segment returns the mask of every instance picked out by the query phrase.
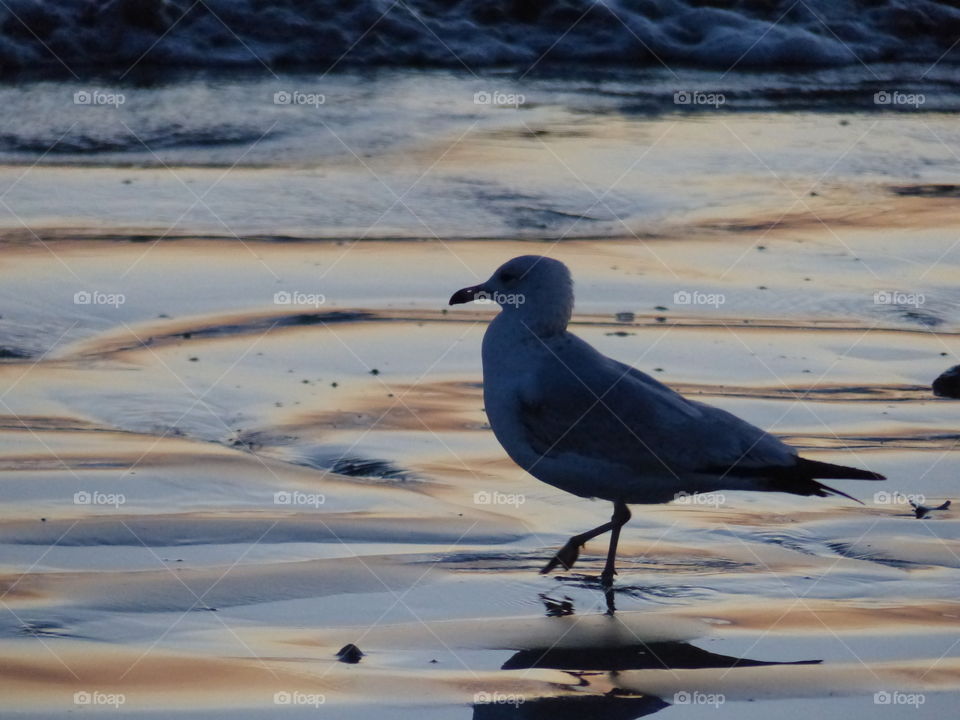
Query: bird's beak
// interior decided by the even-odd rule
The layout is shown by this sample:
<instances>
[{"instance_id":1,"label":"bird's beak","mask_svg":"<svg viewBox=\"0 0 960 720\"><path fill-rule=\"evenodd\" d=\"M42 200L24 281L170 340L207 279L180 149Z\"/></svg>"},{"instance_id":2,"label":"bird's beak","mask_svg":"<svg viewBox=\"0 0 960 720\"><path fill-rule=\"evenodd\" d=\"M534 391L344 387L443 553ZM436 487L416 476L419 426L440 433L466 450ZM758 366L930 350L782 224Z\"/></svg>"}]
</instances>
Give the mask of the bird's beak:
<instances>
[{"instance_id":1,"label":"bird's beak","mask_svg":"<svg viewBox=\"0 0 960 720\"><path fill-rule=\"evenodd\" d=\"M479 294L483 292L484 290L482 285L478 285L474 286L468 287L459 290L452 295L449 301L449 305L463 304L474 301Z\"/></svg>"}]
</instances>

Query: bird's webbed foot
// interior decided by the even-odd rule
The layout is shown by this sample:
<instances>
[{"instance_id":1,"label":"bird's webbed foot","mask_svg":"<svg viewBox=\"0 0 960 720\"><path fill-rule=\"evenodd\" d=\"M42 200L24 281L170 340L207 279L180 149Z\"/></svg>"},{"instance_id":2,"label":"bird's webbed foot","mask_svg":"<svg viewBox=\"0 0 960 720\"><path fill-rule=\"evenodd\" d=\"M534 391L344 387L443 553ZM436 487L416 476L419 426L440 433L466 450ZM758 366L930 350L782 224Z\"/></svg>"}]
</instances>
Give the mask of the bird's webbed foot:
<instances>
[{"instance_id":1,"label":"bird's webbed foot","mask_svg":"<svg viewBox=\"0 0 960 720\"><path fill-rule=\"evenodd\" d=\"M564 570L570 570L579 558L581 543L577 541L577 538L571 538L553 557L540 572L540 574L548 574L558 566L562 566Z\"/></svg>"}]
</instances>

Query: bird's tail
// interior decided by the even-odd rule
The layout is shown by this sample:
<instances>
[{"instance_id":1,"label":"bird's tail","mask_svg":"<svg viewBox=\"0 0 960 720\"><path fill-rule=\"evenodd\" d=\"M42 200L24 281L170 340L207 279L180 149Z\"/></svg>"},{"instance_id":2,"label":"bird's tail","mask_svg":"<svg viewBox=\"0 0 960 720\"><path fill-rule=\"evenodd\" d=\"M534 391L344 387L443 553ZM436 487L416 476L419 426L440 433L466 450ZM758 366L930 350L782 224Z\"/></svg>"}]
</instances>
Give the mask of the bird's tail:
<instances>
[{"instance_id":1,"label":"bird's tail","mask_svg":"<svg viewBox=\"0 0 960 720\"><path fill-rule=\"evenodd\" d=\"M842 496L862 504L861 501L841 491L821 483L816 479L839 479L886 480L885 476L870 471L797 457L797 464L768 475L768 480L772 490L807 496L815 496L826 497L832 494Z\"/></svg>"},{"instance_id":2,"label":"bird's tail","mask_svg":"<svg viewBox=\"0 0 960 720\"><path fill-rule=\"evenodd\" d=\"M850 479L873 480L886 480L885 476L871 471L801 458L797 458L797 463L793 469L809 478L828 479Z\"/></svg>"}]
</instances>

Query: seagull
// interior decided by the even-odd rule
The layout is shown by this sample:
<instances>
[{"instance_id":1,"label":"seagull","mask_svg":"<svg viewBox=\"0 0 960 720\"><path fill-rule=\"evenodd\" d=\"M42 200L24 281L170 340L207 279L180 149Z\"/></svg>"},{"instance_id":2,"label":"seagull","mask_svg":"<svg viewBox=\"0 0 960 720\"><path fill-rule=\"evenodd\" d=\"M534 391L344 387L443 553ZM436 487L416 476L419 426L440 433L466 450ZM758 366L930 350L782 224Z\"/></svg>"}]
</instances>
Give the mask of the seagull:
<instances>
[{"instance_id":1,"label":"seagull","mask_svg":"<svg viewBox=\"0 0 960 720\"><path fill-rule=\"evenodd\" d=\"M568 268L560 260L528 254L505 262L485 283L457 290L450 299L450 306L475 301L495 302L502 308L486 329L482 344L484 407L497 440L515 463L539 480L580 497L610 500L615 508L610 521L571 538L540 571L545 574L559 566L568 571L577 561L581 547L588 541L607 532L611 534L606 563L600 578L602 587L612 589L620 530L631 519L629 504L660 504L690 495L721 490L744 490L824 497L835 494L860 502L843 492L821 483L817 479L885 480L884 476L870 471L801 458L796 450L772 435L726 411L682 396L646 373L604 355L567 330L574 304L573 282Z\"/></svg>"}]
</instances>

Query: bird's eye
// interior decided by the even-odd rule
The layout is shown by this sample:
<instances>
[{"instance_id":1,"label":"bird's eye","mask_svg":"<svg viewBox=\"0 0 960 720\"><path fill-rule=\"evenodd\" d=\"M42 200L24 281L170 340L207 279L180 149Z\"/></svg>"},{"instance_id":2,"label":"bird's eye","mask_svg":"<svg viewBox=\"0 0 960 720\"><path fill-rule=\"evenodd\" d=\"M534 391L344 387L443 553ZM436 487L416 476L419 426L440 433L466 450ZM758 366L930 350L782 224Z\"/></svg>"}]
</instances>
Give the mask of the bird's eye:
<instances>
[{"instance_id":1,"label":"bird's eye","mask_svg":"<svg viewBox=\"0 0 960 720\"><path fill-rule=\"evenodd\" d=\"M505 283L511 283L517 279L517 275L509 271L505 271L500 273L500 280Z\"/></svg>"}]
</instances>

